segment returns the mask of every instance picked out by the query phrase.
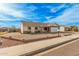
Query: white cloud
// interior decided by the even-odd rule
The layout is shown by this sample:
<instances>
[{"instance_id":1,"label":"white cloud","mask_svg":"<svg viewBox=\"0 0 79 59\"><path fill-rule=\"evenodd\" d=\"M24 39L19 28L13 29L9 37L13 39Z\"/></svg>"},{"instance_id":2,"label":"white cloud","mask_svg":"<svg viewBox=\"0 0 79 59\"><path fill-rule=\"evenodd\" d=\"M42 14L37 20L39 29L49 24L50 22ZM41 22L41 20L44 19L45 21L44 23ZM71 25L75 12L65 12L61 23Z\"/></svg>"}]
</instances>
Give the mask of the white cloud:
<instances>
[{"instance_id":1,"label":"white cloud","mask_svg":"<svg viewBox=\"0 0 79 59\"><path fill-rule=\"evenodd\" d=\"M37 7L33 5L29 5L31 6L27 6L26 8L31 11L33 11L37 9Z\"/></svg>"},{"instance_id":2,"label":"white cloud","mask_svg":"<svg viewBox=\"0 0 79 59\"><path fill-rule=\"evenodd\" d=\"M25 15L23 14L19 11L13 10L15 9L10 8L8 4L0 4L0 12L5 14L10 15L16 17L23 17Z\"/></svg>"},{"instance_id":3,"label":"white cloud","mask_svg":"<svg viewBox=\"0 0 79 59\"><path fill-rule=\"evenodd\" d=\"M0 17L0 21L13 21L22 20L26 20L30 18L32 18L36 16L34 12L32 12L36 9L38 8L32 5L27 6L26 4L25 10L22 10L23 5L22 7L21 5L20 7L13 4L0 4L0 14L1 12ZM15 17L15 19L9 17L6 15L9 15ZM26 14L25 15L25 13L26 13ZM3 14L5 15L2 15ZM18 19L17 20L17 18L18 18Z\"/></svg>"},{"instance_id":4,"label":"white cloud","mask_svg":"<svg viewBox=\"0 0 79 59\"><path fill-rule=\"evenodd\" d=\"M74 6L66 10L65 10L63 14L55 18L50 19L49 17L48 21L45 21L51 23L55 22L61 24L66 24L66 25L70 23L74 23L73 24L77 22L79 22L79 5L74 5Z\"/></svg>"},{"instance_id":5,"label":"white cloud","mask_svg":"<svg viewBox=\"0 0 79 59\"><path fill-rule=\"evenodd\" d=\"M65 7L67 7L66 4L62 4L62 5L56 7L52 7L50 10L52 11L50 12L56 12L62 8Z\"/></svg>"}]
</instances>

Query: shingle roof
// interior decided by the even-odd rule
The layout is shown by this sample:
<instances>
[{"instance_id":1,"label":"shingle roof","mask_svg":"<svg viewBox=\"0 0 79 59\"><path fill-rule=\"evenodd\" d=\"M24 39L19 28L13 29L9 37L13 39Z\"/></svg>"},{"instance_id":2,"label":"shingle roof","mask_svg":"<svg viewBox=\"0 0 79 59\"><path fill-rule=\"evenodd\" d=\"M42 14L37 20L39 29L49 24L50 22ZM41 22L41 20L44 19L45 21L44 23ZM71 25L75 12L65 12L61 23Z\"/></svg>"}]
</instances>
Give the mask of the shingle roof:
<instances>
[{"instance_id":1,"label":"shingle roof","mask_svg":"<svg viewBox=\"0 0 79 59\"><path fill-rule=\"evenodd\" d=\"M54 24L46 23L41 23L29 22L23 22L21 23L25 26L35 26L46 27L54 26L58 26L58 24Z\"/></svg>"}]
</instances>

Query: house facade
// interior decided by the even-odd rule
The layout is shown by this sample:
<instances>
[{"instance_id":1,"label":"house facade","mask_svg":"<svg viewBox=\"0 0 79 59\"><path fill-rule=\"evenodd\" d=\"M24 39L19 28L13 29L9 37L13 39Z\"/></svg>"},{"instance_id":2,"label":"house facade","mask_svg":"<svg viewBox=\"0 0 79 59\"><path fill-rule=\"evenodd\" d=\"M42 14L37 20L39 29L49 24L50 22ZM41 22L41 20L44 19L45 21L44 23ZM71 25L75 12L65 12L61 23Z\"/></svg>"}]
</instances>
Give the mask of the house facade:
<instances>
[{"instance_id":1,"label":"house facade","mask_svg":"<svg viewBox=\"0 0 79 59\"><path fill-rule=\"evenodd\" d=\"M44 23L39 23L27 22L22 22L21 25L21 33L39 33L48 32L46 33L51 32L57 32L59 28L59 25L58 24L54 24Z\"/></svg>"}]
</instances>

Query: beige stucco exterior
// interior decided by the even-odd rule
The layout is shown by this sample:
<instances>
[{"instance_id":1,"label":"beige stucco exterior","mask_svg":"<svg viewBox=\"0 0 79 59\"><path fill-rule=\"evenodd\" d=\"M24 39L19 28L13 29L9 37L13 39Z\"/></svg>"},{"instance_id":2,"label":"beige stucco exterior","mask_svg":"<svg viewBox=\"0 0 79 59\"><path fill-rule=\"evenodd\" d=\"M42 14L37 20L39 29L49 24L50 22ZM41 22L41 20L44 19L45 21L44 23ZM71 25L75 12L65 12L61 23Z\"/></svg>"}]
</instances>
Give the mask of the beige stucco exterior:
<instances>
[{"instance_id":1,"label":"beige stucco exterior","mask_svg":"<svg viewBox=\"0 0 79 59\"><path fill-rule=\"evenodd\" d=\"M64 26L60 26L60 32L65 32L65 27Z\"/></svg>"},{"instance_id":2,"label":"beige stucco exterior","mask_svg":"<svg viewBox=\"0 0 79 59\"><path fill-rule=\"evenodd\" d=\"M29 32L33 33L38 32L56 32L58 28L58 25L57 24L53 24L43 23L39 23L27 22L22 22L21 25L21 33ZM30 28L29 29L29 27L30 27Z\"/></svg>"}]
</instances>

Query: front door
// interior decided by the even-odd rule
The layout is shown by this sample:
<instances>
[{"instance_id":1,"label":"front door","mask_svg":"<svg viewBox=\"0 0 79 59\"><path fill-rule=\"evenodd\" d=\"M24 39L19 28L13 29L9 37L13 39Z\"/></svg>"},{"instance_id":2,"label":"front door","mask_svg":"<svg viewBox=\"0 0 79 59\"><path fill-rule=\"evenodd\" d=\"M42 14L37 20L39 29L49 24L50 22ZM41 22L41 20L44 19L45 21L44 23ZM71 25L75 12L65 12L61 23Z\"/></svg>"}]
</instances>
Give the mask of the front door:
<instances>
[{"instance_id":1,"label":"front door","mask_svg":"<svg viewBox=\"0 0 79 59\"><path fill-rule=\"evenodd\" d=\"M44 31L47 32L49 32L49 27L44 27Z\"/></svg>"}]
</instances>

